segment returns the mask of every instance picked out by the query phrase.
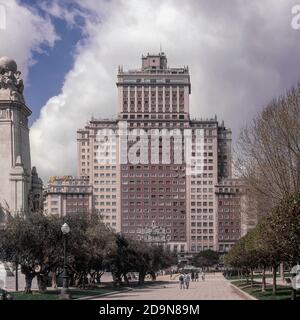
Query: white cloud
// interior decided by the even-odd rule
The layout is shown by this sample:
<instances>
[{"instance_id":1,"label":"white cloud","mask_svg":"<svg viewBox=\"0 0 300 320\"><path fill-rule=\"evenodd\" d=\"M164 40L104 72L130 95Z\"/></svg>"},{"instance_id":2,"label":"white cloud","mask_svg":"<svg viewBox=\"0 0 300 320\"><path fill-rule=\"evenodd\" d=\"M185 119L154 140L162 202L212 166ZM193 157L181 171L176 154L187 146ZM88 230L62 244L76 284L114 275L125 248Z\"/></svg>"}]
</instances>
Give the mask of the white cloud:
<instances>
[{"instance_id":1,"label":"white cloud","mask_svg":"<svg viewBox=\"0 0 300 320\"><path fill-rule=\"evenodd\" d=\"M66 76L61 94L49 100L42 110L40 117L31 128L32 155L33 161L38 167L44 178L50 175L75 174L77 161L76 138L76 130L83 127L90 117L111 117L117 115L117 90L115 84L118 64L123 64L125 69L139 68L141 55L148 52L158 52L161 43L171 66L189 65L192 83L191 109L193 116L212 117L216 114L236 133L242 123L246 122L264 104L274 96L279 94L297 80L299 75L296 66L299 62L300 45L299 36L290 26L292 1L255 0L251 1L234 0L221 1L137 0L76 0L77 4L83 7L82 14L86 20L85 33L88 39L78 45L74 67ZM62 17L65 7L62 1L53 1L56 5L46 10L58 17ZM70 15L68 20L74 22L74 15Z\"/></svg>"},{"instance_id":2,"label":"white cloud","mask_svg":"<svg viewBox=\"0 0 300 320\"><path fill-rule=\"evenodd\" d=\"M45 45L51 47L53 46L58 37L50 20L42 17L36 12L20 5L17 0L0 0L0 5L4 9L6 20L6 24L4 29L0 31L0 56L8 56L17 61L19 69L23 72L23 77L26 79L28 72L28 68L34 63L33 56L33 52L42 52Z\"/></svg>"}]
</instances>

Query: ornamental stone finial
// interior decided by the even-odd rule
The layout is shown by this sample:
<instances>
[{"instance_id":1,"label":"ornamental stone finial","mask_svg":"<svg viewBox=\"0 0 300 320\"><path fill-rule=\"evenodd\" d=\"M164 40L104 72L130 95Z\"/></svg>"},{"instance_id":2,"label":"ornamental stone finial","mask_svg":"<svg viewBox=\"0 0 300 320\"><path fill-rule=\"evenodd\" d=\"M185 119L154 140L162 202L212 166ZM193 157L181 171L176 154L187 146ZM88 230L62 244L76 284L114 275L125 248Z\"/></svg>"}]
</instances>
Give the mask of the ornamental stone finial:
<instances>
[{"instance_id":1,"label":"ornamental stone finial","mask_svg":"<svg viewBox=\"0 0 300 320\"><path fill-rule=\"evenodd\" d=\"M21 73L18 69L17 64L14 60L7 57L0 57L0 101L3 100L15 101L25 103L23 94L24 86L23 81L21 77Z\"/></svg>"}]
</instances>

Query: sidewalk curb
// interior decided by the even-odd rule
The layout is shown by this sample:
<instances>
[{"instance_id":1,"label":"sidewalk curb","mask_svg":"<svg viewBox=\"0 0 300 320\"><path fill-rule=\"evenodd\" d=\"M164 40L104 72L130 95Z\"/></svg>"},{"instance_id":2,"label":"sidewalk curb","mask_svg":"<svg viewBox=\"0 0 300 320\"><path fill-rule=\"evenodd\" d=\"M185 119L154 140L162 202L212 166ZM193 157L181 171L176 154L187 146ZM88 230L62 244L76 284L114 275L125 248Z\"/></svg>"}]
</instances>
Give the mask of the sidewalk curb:
<instances>
[{"instance_id":1,"label":"sidewalk curb","mask_svg":"<svg viewBox=\"0 0 300 320\"><path fill-rule=\"evenodd\" d=\"M103 297L107 297L108 296L117 294L125 292L133 291L133 289L131 288L127 288L129 289L126 289L118 291L114 291L100 295L90 296L80 298L76 299L73 300L92 300Z\"/></svg>"},{"instance_id":2,"label":"sidewalk curb","mask_svg":"<svg viewBox=\"0 0 300 320\"><path fill-rule=\"evenodd\" d=\"M239 288L235 285L230 282L230 286L236 289L241 293L246 296L251 300L258 300L258 299L247 293Z\"/></svg>"},{"instance_id":3,"label":"sidewalk curb","mask_svg":"<svg viewBox=\"0 0 300 320\"><path fill-rule=\"evenodd\" d=\"M77 299L73 299L76 300L91 300L99 298L108 296L113 295L120 293L133 291L141 289L145 289L143 288L132 288L128 287L124 289L119 291L114 291L100 295L94 296L90 296L84 297ZM157 288L164 288L167 286L160 284L156 285L152 285L152 287Z\"/></svg>"}]
</instances>

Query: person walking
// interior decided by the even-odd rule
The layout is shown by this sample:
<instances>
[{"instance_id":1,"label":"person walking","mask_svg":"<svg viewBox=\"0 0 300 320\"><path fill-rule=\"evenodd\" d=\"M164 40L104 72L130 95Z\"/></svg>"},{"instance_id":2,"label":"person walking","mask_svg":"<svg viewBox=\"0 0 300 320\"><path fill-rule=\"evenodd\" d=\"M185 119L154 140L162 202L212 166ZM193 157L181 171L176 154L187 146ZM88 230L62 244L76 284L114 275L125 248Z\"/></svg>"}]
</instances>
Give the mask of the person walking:
<instances>
[{"instance_id":1,"label":"person walking","mask_svg":"<svg viewBox=\"0 0 300 320\"><path fill-rule=\"evenodd\" d=\"M197 281L198 283L199 279L199 273L197 271L195 274L195 281Z\"/></svg>"},{"instance_id":2,"label":"person walking","mask_svg":"<svg viewBox=\"0 0 300 320\"><path fill-rule=\"evenodd\" d=\"M189 285L190 281L191 278L189 274L186 274L185 281L185 288L188 289L189 289Z\"/></svg>"},{"instance_id":3,"label":"person walking","mask_svg":"<svg viewBox=\"0 0 300 320\"><path fill-rule=\"evenodd\" d=\"M183 288L186 289L186 279L187 275L185 272L183 275L184 279L183 280L184 284L183 282Z\"/></svg>"},{"instance_id":4,"label":"person walking","mask_svg":"<svg viewBox=\"0 0 300 320\"><path fill-rule=\"evenodd\" d=\"M202 281L205 281L205 273L202 271L201 277L202 275Z\"/></svg>"},{"instance_id":5,"label":"person walking","mask_svg":"<svg viewBox=\"0 0 300 320\"><path fill-rule=\"evenodd\" d=\"M191 276L191 281L194 282L195 278L195 273L196 272L192 271Z\"/></svg>"},{"instance_id":6,"label":"person walking","mask_svg":"<svg viewBox=\"0 0 300 320\"><path fill-rule=\"evenodd\" d=\"M184 289L184 274L181 273L179 276L179 281L180 289Z\"/></svg>"}]
</instances>

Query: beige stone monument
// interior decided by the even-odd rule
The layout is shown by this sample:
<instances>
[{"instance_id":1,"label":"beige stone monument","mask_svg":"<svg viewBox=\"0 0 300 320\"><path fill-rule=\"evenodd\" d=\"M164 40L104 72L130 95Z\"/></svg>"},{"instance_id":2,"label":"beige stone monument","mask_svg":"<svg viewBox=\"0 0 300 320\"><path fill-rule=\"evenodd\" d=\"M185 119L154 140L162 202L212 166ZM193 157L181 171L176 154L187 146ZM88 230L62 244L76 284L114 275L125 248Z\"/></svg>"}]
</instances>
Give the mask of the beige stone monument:
<instances>
[{"instance_id":1,"label":"beige stone monument","mask_svg":"<svg viewBox=\"0 0 300 320\"><path fill-rule=\"evenodd\" d=\"M15 61L7 57L1 57L0 60L0 223L9 213L13 215L19 212L23 212L27 213L31 211L38 210L42 203L42 181L39 179L35 168L31 168L30 145L29 137L28 118L31 114L31 110L26 106L23 94L24 87L22 78Z\"/></svg>"}]
</instances>

